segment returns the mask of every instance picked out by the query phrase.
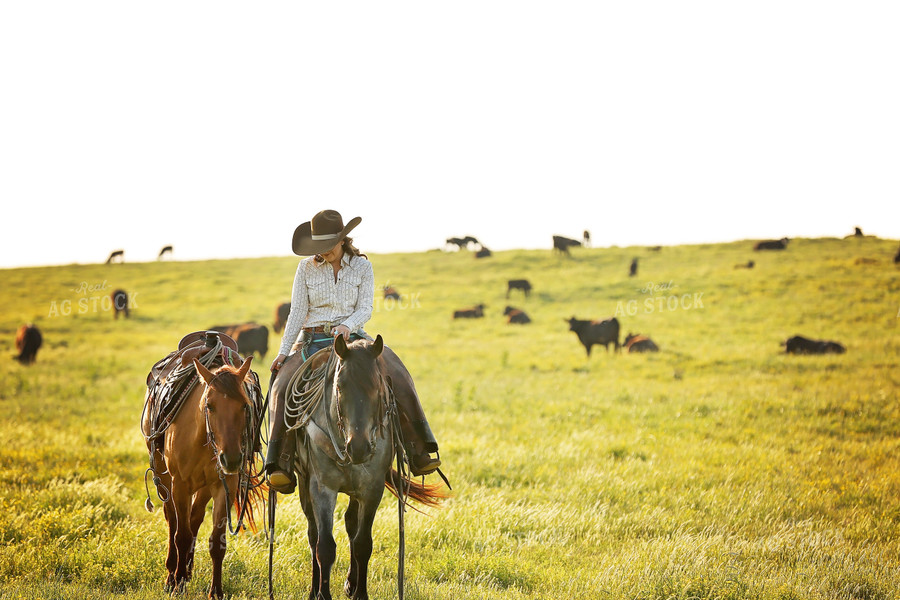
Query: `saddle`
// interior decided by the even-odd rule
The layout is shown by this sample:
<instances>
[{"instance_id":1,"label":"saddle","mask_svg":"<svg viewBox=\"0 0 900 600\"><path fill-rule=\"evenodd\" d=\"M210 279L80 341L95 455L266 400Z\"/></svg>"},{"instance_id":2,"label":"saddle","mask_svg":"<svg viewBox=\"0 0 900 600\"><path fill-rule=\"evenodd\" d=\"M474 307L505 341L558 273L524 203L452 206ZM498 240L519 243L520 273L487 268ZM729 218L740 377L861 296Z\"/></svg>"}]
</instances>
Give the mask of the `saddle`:
<instances>
[{"instance_id":1,"label":"saddle","mask_svg":"<svg viewBox=\"0 0 900 600\"><path fill-rule=\"evenodd\" d=\"M163 384L170 373L177 368L184 368L191 364L194 358L199 358L208 352L217 345L217 341L221 341L223 346L223 353L231 355L228 350L238 353L237 343L231 337L224 333L213 331L197 331L184 336L180 341L176 350L170 353L152 366L147 378L147 386L151 387L154 383Z\"/></svg>"},{"instance_id":2,"label":"saddle","mask_svg":"<svg viewBox=\"0 0 900 600\"><path fill-rule=\"evenodd\" d=\"M194 358L200 360L211 352L217 352L207 367L212 368L241 361L236 342L224 333L213 331L199 331L186 335L179 343L178 348L153 365L147 377L148 396L145 405L145 412L149 417L149 431L144 432L148 439L160 439L174 419L183 402L189 395L199 379L192 365Z\"/></svg>"}]
</instances>

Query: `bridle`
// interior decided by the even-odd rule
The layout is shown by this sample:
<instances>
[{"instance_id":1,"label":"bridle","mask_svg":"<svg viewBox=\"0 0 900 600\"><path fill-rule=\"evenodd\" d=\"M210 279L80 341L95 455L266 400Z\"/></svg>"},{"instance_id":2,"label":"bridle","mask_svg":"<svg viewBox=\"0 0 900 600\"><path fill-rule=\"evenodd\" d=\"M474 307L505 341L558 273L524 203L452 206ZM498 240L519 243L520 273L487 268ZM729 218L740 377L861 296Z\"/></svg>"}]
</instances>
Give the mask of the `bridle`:
<instances>
[{"instance_id":1,"label":"bridle","mask_svg":"<svg viewBox=\"0 0 900 600\"><path fill-rule=\"evenodd\" d=\"M202 400L207 437L207 444L212 450L217 472L225 491L225 505L227 509L229 534L236 535L243 529L243 519L248 508L248 498L251 487L250 485L251 475L247 457L252 457L253 451L248 446L248 440L252 439L253 429L253 414L249 400L243 403L244 421L244 426L241 432L241 466L237 474L238 480L238 490L241 497L239 501L240 510L236 527L232 525L231 510L231 495L227 481L227 475L223 470L219 460L220 450L216 442L215 435L210 423L210 411L208 395L215 381L215 376L205 389ZM241 385L245 385L242 381Z\"/></svg>"}]
</instances>

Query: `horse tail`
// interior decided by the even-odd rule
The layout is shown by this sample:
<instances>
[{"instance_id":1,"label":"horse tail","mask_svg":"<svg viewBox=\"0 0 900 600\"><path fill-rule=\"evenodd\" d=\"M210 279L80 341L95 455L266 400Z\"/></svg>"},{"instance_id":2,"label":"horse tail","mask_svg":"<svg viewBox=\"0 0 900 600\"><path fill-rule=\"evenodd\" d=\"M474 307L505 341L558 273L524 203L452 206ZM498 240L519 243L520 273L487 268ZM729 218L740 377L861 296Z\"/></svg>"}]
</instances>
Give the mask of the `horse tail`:
<instances>
[{"instance_id":1,"label":"horse tail","mask_svg":"<svg viewBox=\"0 0 900 600\"><path fill-rule=\"evenodd\" d=\"M438 507L445 500L451 496L443 490L443 486L436 484L429 484L417 481L410 478L404 481L405 492L408 497L426 506L433 507ZM385 478L385 485L392 494L399 499L400 497L394 482L405 479L396 470L392 468Z\"/></svg>"},{"instance_id":2,"label":"horse tail","mask_svg":"<svg viewBox=\"0 0 900 600\"><path fill-rule=\"evenodd\" d=\"M258 476L251 476L249 482L248 488L246 496L242 499L241 494L237 494L234 500L234 507L237 514L243 516L248 527L253 533L257 533L258 529L255 521L256 509L265 502L268 492L267 484Z\"/></svg>"}]
</instances>

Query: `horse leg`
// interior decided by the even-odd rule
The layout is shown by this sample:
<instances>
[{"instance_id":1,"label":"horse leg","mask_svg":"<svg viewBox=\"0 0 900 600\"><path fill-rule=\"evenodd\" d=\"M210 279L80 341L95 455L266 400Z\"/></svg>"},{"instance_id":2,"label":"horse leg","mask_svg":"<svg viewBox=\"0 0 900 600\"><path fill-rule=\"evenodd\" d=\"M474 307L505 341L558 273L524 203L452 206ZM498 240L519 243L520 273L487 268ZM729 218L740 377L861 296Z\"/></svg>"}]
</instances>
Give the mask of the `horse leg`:
<instances>
[{"instance_id":1,"label":"horse leg","mask_svg":"<svg viewBox=\"0 0 900 600\"><path fill-rule=\"evenodd\" d=\"M209 539L209 548L212 565L212 579L209 594L209 598L219 599L224 597L222 582L222 568L227 542L227 531L228 513L230 508L227 504L227 499L224 486L219 486L214 499L212 532ZM232 485L236 489L236 484Z\"/></svg>"},{"instance_id":2,"label":"horse leg","mask_svg":"<svg viewBox=\"0 0 900 600\"><path fill-rule=\"evenodd\" d=\"M175 573L177 567L178 553L175 541L175 536L177 524L177 518L171 498L170 501L164 503L163 507L168 529L168 542L167 555L165 563L167 571L167 576L165 584L165 591L168 593L174 592L176 586ZM170 485L167 489L171 489Z\"/></svg>"},{"instance_id":3,"label":"horse leg","mask_svg":"<svg viewBox=\"0 0 900 600\"><path fill-rule=\"evenodd\" d=\"M191 580L196 547L196 542L199 530L205 516L207 504L211 498L211 490L208 488L203 488L194 495L190 517L192 536L192 543L188 563L187 579Z\"/></svg>"},{"instance_id":4,"label":"horse leg","mask_svg":"<svg viewBox=\"0 0 900 600\"><path fill-rule=\"evenodd\" d=\"M355 540L358 531L359 515L359 502L355 499L351 498L345 513L345 527L350 544L350 564L344 588L344 592L348 597L352 598L357 590L358 582L358 568L356 559Z\"/></svg>"},{"instance_id":5,"label":"horse leg","mask_svg":"<svg viewBox=\"0 0 900 600\"><path fill-rule=\"evenodd\" d=\"M175 480L172 486L172 500L175 523L175 530L174 541L177 553L177 558L174 576L174 589L180 589L189 578L189 562L193 540L190 524L191 500L192 494L186 482Z\"/></svg>"},{"instance_id":6,"label":"horse leg","mask_svg":"<svg viewBox=\"0 0 900 600\"><path fill-rule=\"evenodd\" d=\"M368 564L372 553L372 529L377 509L379 505L383 488L379 488L377 494L372 494L358 503L358 519L356 531L352 543L351 569L356 568L355 588L350 597L354 600L368 600L367 579Z\"/></svg>"},{"instance_id":7,"label":"horse leg","mask_svg":"<svg viewBox=\"0 0 900 600\"><path fill-rule=\"evenodd\" d=\"M315 559L318 564L319 576L318 594L315 600L332 600L330 589L330 575L336 556L336 545L333 535L333 519L337 493L314 480L309 485L311 505L317 530L317 539L315 547Z\"/></svg>"},{"instance_id":8,"label":"horse leg","mask_svg":"<svg viewBox=\"0 0 900 600\"><path fill-rule=\"evenodd\" d=\"M316 549L318 541L318 531L316 525L316 520L308 490L308 481L301 480L298 485L301 505L307 520L308 525L307 530L308 539L311 555L311 586L308 598L310 600L316 600L320 583L320 571L316 555Z\"/></svg>"}]
</instances>

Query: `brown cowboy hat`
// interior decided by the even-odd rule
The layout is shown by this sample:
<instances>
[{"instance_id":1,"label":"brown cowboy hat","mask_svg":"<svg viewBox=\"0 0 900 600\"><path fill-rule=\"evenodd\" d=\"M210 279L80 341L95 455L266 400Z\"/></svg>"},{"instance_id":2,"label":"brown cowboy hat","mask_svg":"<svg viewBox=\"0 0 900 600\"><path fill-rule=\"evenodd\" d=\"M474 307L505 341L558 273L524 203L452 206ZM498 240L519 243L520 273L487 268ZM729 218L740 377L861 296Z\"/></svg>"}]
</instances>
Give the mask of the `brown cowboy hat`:
<instances>
[{"instance_id":1,"label":"brown cowboy hat","mask_svg":"<svg viewBox=\"0 0 900 600\"><path fill-rule=\"evenodd\" d=\"M295 229L293 236L292 247L294 253L302 256L319 254L331 249L345 237L361 222L361 217L355 217L345 226L340 213L334 210L323 210L315 215L311 221L303 223Z\"/></svg>"}]
</instances>

